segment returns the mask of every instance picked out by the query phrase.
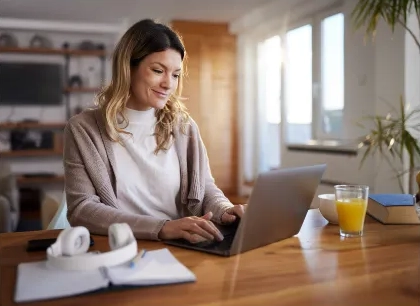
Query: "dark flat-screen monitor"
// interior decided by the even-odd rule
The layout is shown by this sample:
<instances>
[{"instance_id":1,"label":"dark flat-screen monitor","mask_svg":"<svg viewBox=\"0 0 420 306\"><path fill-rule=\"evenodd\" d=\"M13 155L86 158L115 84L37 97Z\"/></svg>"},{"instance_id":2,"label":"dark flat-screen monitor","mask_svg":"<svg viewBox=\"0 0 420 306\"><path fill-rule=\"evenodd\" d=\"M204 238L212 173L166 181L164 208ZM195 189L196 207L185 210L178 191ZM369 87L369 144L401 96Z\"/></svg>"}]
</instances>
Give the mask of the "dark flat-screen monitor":
<instances>
[{"instance_id":1,"label":"dark flat-screen monitor","mask_svg":"<svg viewBox=\"0 0 420 306\"><path fill-rule=\"evenodd\" d=\"M61 64L39 63L7 62L0 62L0 105L8 105L12 106L27 105L57 105L61 104L63 95L63 68Z\"/></svg>"}]
</instances>

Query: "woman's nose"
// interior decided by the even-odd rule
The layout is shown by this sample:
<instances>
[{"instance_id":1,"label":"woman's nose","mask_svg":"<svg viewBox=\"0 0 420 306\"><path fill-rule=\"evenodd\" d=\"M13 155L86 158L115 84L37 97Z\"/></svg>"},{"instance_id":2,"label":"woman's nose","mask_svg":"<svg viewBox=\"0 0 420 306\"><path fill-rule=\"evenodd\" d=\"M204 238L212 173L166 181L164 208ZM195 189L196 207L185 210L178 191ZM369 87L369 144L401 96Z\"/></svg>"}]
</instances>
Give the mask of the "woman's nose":
<instances>
[{"instance_id":1,"label":"woman's nose","mask_svg":"<svg viewBox=\"0 0 420 306\"><path fill-rule=\"evenodd\" d=\"M172 88L173 84L173 81L171 75L167 75L169 74L165 75L161 83L162 88L168 89Z\"/></svg>"}]
</instances>

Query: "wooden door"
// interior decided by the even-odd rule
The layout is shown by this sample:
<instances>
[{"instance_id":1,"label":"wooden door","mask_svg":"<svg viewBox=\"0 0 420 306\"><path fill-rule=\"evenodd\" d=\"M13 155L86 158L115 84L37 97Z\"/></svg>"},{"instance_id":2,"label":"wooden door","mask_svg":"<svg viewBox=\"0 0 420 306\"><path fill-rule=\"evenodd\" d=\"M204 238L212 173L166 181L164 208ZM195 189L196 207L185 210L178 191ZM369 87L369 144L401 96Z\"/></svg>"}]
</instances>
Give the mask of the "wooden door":
<instances>
[{"instance_id":1,"label":"wooden door","mask_svg":"<svg viewBox=\"0 0 420 306\"><path fill-rule=\"evenodd\" d=\"M228 195L237 194L237 169L238 165L237 156L237 128L236 73L236 37L228 33L228 24L222 24L182 21L174 21L171 26L181 35L185 45L187 53L186 63L187 73L184 83L183 97L187 98L184 102L193 118L199 126L202 138L207 150L210 162L210 166L217 185Z\"/></svg>"}]
</instances>

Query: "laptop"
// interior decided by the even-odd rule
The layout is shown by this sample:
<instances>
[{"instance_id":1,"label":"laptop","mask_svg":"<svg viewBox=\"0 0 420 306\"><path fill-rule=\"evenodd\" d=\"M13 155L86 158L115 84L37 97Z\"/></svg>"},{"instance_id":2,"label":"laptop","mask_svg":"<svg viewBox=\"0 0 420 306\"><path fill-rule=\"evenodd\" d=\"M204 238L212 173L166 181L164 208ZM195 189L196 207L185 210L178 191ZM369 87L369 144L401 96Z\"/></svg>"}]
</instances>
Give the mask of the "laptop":
<instances>
[{"instance_id":1,"label":"laptop","mask_svg":"<svg viewBox=\"0 0 420 306\"><path fill-rule=\"evenodd\" d=\"M242 219L237 218L235 223L228 225L216 225L224 236L224 241L205 241L193 244L184 239L168 240L163 243L170 245L223 256L232 256L292 237L299 232L315 195L322 176L326 168L325 164L275 170L260 174L257 179L248 202L246 211Z\"/></svg>"}]
</instances>

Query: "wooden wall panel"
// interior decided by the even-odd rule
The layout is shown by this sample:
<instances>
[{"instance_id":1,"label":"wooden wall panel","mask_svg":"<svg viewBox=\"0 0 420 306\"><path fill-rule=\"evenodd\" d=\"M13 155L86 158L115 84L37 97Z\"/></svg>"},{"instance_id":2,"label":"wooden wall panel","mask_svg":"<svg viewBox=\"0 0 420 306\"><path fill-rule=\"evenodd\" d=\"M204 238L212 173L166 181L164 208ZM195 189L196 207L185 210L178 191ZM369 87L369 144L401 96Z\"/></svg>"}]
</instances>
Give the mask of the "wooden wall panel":
<instances>
[{"instance_id":1,"label":"wooden wall panel","mask_svg":"<svg viewBox=\"0 0 420 306\"><path fill-rule=\"evenodd\" d=\"M188 75L185 80L183 95L186 99L185 103L191 115L198 125L209 156L212 173L218 186L228 195L237 194L237 177L238 167L237 152L238 148L236 113L237 109L236 94L236 37L228 33L228 24L220 24L197 22L174 21L171 26L182 36L187 52L187 58L186 62Z\"/></svg>"}]
</instances>

